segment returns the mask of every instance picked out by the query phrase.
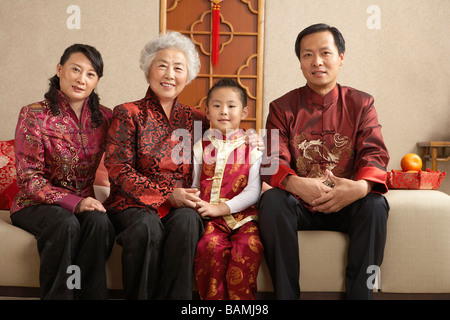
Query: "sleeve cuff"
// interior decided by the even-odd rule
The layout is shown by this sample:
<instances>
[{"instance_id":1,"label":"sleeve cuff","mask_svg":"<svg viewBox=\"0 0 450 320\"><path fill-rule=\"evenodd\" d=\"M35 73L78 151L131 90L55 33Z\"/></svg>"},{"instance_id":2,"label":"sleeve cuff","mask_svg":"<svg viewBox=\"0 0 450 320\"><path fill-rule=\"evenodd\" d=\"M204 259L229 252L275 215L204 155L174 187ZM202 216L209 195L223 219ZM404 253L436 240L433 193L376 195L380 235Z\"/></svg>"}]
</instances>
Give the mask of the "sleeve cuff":
<instances>
[{"instance_id":1,"label":"sleeve cuff","mask_svg":"<svg viewBox=\"0 0 450 320\"><path fill-rule=\"evenodd\" d=\"M374 167L364 167L359 170L356 176L356 180L365 180L370 181L375 183L373 187L371 192L383 194L387 192L388 191L387 182L387 172L378 168Z\"/></svg>"},{"instance_id":2,"label":"sleeve cuff","mask_svg":"<svg viewBox=\"0 0 450 320\"><path fill-rule=\"evenodd\" d=\"M288 175L297 175L295 171L291 168L287 166L283 165L279 165L278 171L273 175L272 176L270 180L270 185L273 187L277 187L281 189L285 190L281 183Z\"/></svg>"},{"instance_id":3,"label":"sleeve cuff","mask_svg":"<svg viewBox=\"0 0 450 320\"><path fill-rule=\"evenodd\" d=\"M83 198L72 194L69 194L66 196L59 202L60 206L68 210L73 213L74 213L75 209L77 205Z\"/></svg>"},{"instance_id":4,"label":"sleeve cuff","mask_svg":"<svg viewBox=\"0 0 450 320\"><path fill-rule=\"evenodd\" d=\"M170 210L172 206L168 200L166 200L157 210L160 217L161 218L165 216Z\"/></svg>"}]
</instances>

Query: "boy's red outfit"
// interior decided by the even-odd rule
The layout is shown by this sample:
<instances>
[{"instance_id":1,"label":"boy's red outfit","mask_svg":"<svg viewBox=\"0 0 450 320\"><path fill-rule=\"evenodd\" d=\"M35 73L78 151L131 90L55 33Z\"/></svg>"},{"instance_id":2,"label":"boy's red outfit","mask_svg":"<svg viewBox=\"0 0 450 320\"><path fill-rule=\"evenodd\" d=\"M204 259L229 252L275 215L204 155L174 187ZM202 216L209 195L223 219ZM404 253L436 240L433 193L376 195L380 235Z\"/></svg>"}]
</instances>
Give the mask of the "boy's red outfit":
<instances>
[{"instance_id":1,"label":"boy's red outfit","mask_svg":"<svg viewBox=\"0 0 450 320\"><path fill-rule=\"evenodd\" d=\"M263 248L259 236L257 222L257 209L252 206L239 212L220 217L211 218L205 222L205 232L198 245L195 260L195 271L199 293L202 299L254 299L256 291L256 279L260 264ZM225 139L221 136L217 139L217 134L208 136L207 140L199 141L194 147L194 155L199 163L203 163L200 178L200 191L202 200L212 203L226 202L241 193L248 184L250 167L262 157L261 152L245 143L245 134L241 129Z\"/></svg>"}]
</instances>

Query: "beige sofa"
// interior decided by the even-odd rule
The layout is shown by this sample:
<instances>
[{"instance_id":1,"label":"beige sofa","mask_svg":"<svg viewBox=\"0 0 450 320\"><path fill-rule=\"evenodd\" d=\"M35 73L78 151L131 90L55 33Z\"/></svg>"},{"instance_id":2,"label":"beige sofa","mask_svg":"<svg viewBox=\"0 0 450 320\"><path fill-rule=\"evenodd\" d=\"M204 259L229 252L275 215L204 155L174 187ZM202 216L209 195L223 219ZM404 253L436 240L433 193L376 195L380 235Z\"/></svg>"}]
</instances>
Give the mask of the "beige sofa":
<instances>
[{"instance_id":1,"label":"beige sofa","mask_svg":"<svg viewBox=\"0 0 450 320\"><path fill-rule=\"evenodd\" d=\"M450 196L442 192L434 190L390 190L386 195L391 207L388 223L388 232L384 258L375 295L375 299L392 298L413 298L417 297L450 298ZM348 239L346 235L338 232L318 231L300 231L299 235L300 255L300 284L302 292L301 299L327 299L342 298L345 290L344 279ZM34 236L12 225L7 211L0 211L0 296L39 296L39 259ZM121 297L122 282L121 277L121 247L116 244L107 264L108 285L113 297ZM258 298L273 298L273 289L269 272L263 260L258 277ZM96 186L97 196L101 199L105 197L109 188Z\"/></svg>"}]
</instances>

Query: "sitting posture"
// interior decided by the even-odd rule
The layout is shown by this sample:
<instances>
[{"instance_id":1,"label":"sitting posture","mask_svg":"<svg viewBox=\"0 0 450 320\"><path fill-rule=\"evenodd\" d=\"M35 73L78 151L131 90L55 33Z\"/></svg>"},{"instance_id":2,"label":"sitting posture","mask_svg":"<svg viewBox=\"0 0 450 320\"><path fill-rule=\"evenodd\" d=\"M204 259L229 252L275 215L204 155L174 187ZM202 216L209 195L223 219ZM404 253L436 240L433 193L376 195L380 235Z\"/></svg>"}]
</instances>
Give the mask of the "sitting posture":
<instances>
[{"instance_id":1,"label":"sitting posture","mask_svg":"<svg viewBox=\"0 0 450 320\"><path fill-rule=\"evenodd\" d=\"M382 262L386 238L386 228L389 206L382 194L386 192L386 168L389 158L375 110L373 97L363 92L337 84L338 72L344 61L345 43L341 33L337 29L324 24L317 24L309 27L299 33L295 45L295 51L300 62L300 67L307 82L305 86L291 91L271 103L266 125L267 133L267 158L263 160L261 171L262 180L273 187L263 193L258 205L262 243L265 249L266 260L272 277L276 299L299 299L300 294L299 277L299 254L297 230L333 230L349 233L348 260L346 275L346 294L349 299L370 299L373 294L366 284L368 267L374 265L379 266Z\"/></svg>"},{"instance_id":2,"label":"sitting posture","mask_svg":"<svg viewBox=\"0 0 450 320\"><path fill-rule=\"evenodd\" d=\"M239 129L241 120L246 118L248 111L245 91L232 79L222 79L210 89L207 100L206 114L211 124L211 129L204 139L197 142L194 146L194 164L193 187L199 187L201 200L197 205L197 211L205 219L205 232L198 244L195 259L195 274L201 299L254 299L256 291L256 280L263 248L259 236L257 221L257 212L254 206L260 194L261 186L259 171L263 152L245 143L246 136L243 130Z\"/></svg>"}]
</instances>

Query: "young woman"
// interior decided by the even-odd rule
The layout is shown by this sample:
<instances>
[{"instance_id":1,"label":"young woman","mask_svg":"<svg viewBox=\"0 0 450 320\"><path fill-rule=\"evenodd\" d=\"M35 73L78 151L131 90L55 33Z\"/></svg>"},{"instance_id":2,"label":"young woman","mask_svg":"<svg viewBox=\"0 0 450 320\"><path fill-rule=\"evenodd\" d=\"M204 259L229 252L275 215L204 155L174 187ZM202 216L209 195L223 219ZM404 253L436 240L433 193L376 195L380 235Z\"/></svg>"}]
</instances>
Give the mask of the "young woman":
<instances>
[{"instance_id":1,"label":"young woman","mask_svg":"<svg viewBox=\"0 0 450 320\"><path fill-rule=\"evenodd\" d=\"M114 230L103 206L95 197L93 186L96 171L104 152L109 124L112 114L111 110L99 104L99 99L94 90L103 74L103 61L99 52L93 47L76 43L65 50L56 69L56 75L50 79L50 87L43 101L31 104L21 109L16 130L16 156L17 182L20 189L11 207L11 219L13 224L35 235L41 260L40 271L41 299L107 299L107 291L105 266L114 242ZM67 285L68 277L72 275L72 270L79 270L79 285ZM78 269L68 267L74 264Z\"/></svg>"}]
</instances>

